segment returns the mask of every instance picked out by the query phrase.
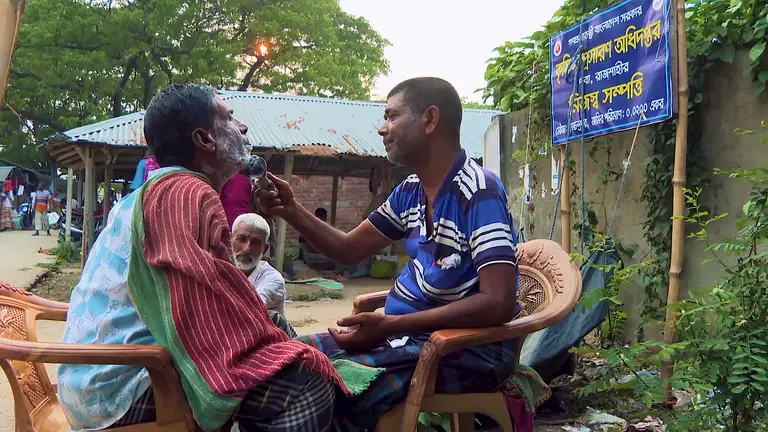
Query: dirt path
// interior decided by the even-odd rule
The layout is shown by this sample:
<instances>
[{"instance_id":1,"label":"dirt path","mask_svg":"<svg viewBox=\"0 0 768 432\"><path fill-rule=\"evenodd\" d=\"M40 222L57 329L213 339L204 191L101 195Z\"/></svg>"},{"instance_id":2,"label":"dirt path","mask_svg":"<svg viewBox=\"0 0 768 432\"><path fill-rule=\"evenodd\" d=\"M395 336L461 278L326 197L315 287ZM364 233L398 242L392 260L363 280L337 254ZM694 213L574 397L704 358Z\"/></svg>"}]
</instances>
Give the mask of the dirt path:
<instances>
[{"instance_id":1,"label":"dirt path","mask_svg":"<svg viewBox=\"0 0 768 432\"><path fill-rule=\"evenodd\" d=\"M37 253L40 248L51 248L57 245L57 231L52 231L52 235L31 236L32 231L8 231L0 233L0 279L22 287L27 287L41 274L45 272L44 268L36 267L36 264L51 261L53 257Z\"/></svg>"},{"instance_id":2,"label":"dirt path","mask_svg":"<svg viewBox=\"0 0 768 432\"><path fill-rule=\"evenodd\" d=\"M49 255L37 253L40 248L48 249L54 247L57 241L57 231L53 231L50 237L45 235L32 237L32 231L7 231L0 233L0 279L7 281L17 286L27 287L34 282L36 278L46 272L45 268L35 266L40 263L51 262L53 258ZM5 374L0 374L0 432L10 432L14 431L13 414L13 399ZM61 327L58 323L45 322L38 325L38 335L42 341L60 341ZM51 370L56 367L51 365L47 368Z\"/></svg>"}]
</instances>

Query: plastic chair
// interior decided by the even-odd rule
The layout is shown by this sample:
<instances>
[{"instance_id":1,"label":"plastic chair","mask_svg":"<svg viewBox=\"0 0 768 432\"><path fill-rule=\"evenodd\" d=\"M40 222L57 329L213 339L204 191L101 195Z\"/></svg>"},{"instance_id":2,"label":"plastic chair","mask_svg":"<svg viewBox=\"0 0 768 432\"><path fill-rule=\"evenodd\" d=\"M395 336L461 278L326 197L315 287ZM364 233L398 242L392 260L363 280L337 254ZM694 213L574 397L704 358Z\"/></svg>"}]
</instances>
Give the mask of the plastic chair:
<instances>
[{"instance_id":1,"label":"plastic chair","mask_svg":"<svg viewBox=\"0 0 768 432\"><path fill-rule=\"evenodd\" d=\"M498 327L475 329L451 329L434 332L422 349L410 386L406 400L380 418L377 424L377 431L415 431L420 412L434 412L451 413L452 432L474 431L474 413L481 413L493 418L501 427L504 432L514 432L504 393L444 394L435 394L435 382L440 358L452 352L473 346L519 338L521 347L525 336L552 325L564 319L574 308L581 294L581 276L578 267L572 263L567 253L556 242L538 239L518 244L519 291L518 300L524 311L517 319ZM388 291L360 295L355 299L353 313L372 312L384 306Z\"/></svg>"},{"instance_id":2,"label":"plastic chair","mask_svg":"<svg viewBox=\"0 0 768 432\"><path fill-rule=\"evenodd\" d=\"M70 427L56 396L56 385L52 384L43 363L136 365L145 367L149 372L156 402L157 422L147 423L111 429L116 432L185 432L198 430L168 352L164 347L148 345L81 345L57 343L37 342L35 324L36 320L65 321L69 304L47 300L0 281L0 365L8 378L14 398L15 431L20 432L60 432L69 431Z\"/></svg>"}]
</instances>

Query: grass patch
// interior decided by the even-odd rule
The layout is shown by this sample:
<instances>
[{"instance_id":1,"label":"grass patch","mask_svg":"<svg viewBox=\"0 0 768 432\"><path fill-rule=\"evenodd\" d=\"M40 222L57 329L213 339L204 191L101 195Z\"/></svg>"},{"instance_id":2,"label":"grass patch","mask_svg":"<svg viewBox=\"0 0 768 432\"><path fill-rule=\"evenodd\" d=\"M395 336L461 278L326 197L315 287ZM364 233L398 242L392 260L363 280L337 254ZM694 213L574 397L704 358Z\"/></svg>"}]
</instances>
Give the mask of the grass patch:
<instances>
[{"instance_id":1,"label":"grass patch","mask_svg":"<svg viewBox=\"0 0 768 432\"><path fill-rule=\"evenodd\" d=\"M303 327L318 323L319 321L311 317L304 317L293 320L291 320L291 325L294 327Z\"/></svg>"},{"instance_id":2,"label":"grass patch","mask_svg":"<svg viewBox=\"0 0 768 432\"><path fill-rule=\"evenodd\" d=\"M317 291L305 293L288 294L288 300L295 301L317 301L323 299L334 299L338 300L346 298L342 292L334 291L324 291Z\"/></svg>"}]
</instances>

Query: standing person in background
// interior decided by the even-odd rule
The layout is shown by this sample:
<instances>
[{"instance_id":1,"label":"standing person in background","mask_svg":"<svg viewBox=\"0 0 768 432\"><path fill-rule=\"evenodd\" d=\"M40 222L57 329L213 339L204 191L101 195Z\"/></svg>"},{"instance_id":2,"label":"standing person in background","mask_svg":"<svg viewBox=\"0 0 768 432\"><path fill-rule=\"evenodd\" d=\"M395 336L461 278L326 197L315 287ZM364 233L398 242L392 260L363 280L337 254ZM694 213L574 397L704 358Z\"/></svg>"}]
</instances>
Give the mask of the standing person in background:
<instances>
[{"instance_id":1,"label":"standing person in background","mask_svg":"<svg viewBox=\"0 0 768 432\"><path fill-rule=\"evenodd\" d=\"M60 196L59 192L54 192L51 198L51 200L50 211L55 213L60 216L61 216L62 208L62 200Z\"/></svg>"},{"instance_id":2,"label":"standing person in background","mask_svg":"<svg viewBox=\"0 0 768 432\"><path fill-rule=\"evenodd\" d=\"M0 191L0 231L3 231L12 229L12 204L6 193Z\"/></svg>"},{"instance_id":3,"label":"standing person in background","mask_svg":"<svg viewBox=\"0 0 768 432\"><path fill-rule=\"evenodd\" d=\"M252 190L249 178L241 172L238 172L225 183L221 190L220 196L226 215L229 228L232 230L235 219L239 216L250 212L251 208L252 194Z\"/></svg>"},{"instance_id":4,"label":"standing person in background","mask_svg":"<svg viewBox=\"0 0 768 432\"><path fill-rule=\"evenodd\" d=\"M39 183L37 191L33 193L32 205L35 213L34 222L36 231L32 236L39 236L41 230L46 230L47 235L51 236L47 213L50 211L51 194L45 187L45 183Z\"/></svg>"}]
</instances>

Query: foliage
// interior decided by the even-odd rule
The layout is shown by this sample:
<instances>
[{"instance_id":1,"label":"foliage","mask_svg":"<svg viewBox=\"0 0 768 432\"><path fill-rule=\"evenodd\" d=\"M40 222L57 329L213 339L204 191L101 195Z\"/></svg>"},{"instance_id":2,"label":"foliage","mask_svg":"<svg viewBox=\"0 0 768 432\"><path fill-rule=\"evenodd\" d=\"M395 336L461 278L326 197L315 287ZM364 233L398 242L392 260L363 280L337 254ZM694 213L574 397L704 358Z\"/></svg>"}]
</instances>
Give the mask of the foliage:
<instances>
[{"instance_id":1,"label":"foliage","mask_svg":"<svg viewBox=\"0 0 768 432\"><path fill-rule=\"evenodd\" d=\"M688 0L686 12L689 82L690 93L688 147L687 187L693 189L705 187L708 183L699 151L702 134L701 104L705 99L705 91L709 70L719 62L732 63L738 50L748 50L750 61L743 73L754 80L756 92L762 95L768 82L768 55L766 51L766 30L768 26L768 3L763 0ZM614 4L620 0L567 0L541 30L518 42L508 42L496 49L496 55L490 59L485 76L487 83L483 96L503 110L514 111L531 108L531 135L543 142L550 140L550 108L551 88L549 78L550 36L579 23L582 18ZM661 296L666 291L671 247L672 185L676 124L675 120L647 127L651 151L651 158L645 168L641 199L647 206L647 216L644 226L644 237L650 247L647 255L654 258L640 269L640 282L645 290L643 317L653 320L661 318L664 301ZM612 173L604 173L604 183L619 180ZM643 338L643 328L639 327L639 338ZM580 222L573 226L580 231L582 227ZM596 144L592 144L591 153Z\"/></svg>"},{"instance_id":2,"label":"foliage","mask_svg":"<svg viewBox=\"0 0 768 432\"><path fill-rule=\"evenodd\" d=\"M80 247L76 244L70 241L63 241L65 242L60 242L57 246L51 249L51 253L56 256L56 262L70 263L81 262L81 251Z\"/></svg>"},{"instance_id":3,"label":"foliage","mask_svg":"<svg viewBox=\"0 0 768 432\"><path fill-rule=\"evenodd\" d=\"M7 105L0 113L1 157L35 166L43 162L37 148L52 134L99 120L144 109L156 90L172 82L199 82L225 89L251 90L361 99L368 98L376 78L390 68L382 53L388 43L362 18L346 14L335 0L228 0L206 1L174 0L37 0L29 3L23 19L7 92ZM254 45L264 43L270 47L267 56L255 56Z\"/></svg>"},{"instance_id":4,"label":"foliage","mask_svg":"<svg viewBox=\"0 0 768 432\"><path fill-rule=\"evenodd\" d=\"M462 97L461 100L463 108L468 109L474 109L491 110L495 109L493 105L490 105L483 102L468 101L466 97Z\"/></svg>"},{"instance_id":5,"label":"foliage","mask_svg":"<svg viewBox=\"0 0 768 432\"><path fill-rule=\"evenodd\" d=\"M669 384L674 388L694 392L694 405L686 411L666 414L670 430L692 431L701 430L762 431L768 426L768 305L768 180L768 167L715 171L732 179L748 182L753 190L743 208L743 218L736 224L737 234L713 245L709 230L711 225L727 215L713 215L700 204L701 189L686 191L688 210L687 222L697 227L688 237L705 243L712 256L701 265L722 265L722 279L676 304L676 329L679 342L671 344L656 342L637 343L629 347L614 346L606 349L582 349L578 352L604 357L615 373L634 373L638 379L629 382L612 379L594 382L580 391L584 394L630 389L649 406L661 396L661 384L656 378L647 379L638 371L648 368L658 368L663 360L675 358L677 365ZM764 121L761 141L768 145L768 126ZM755 133L739 129L740 133L751 134Z\"/></svg>"},{"instance_id":6,"label":"foliage","mask_svg":"<svg viewBox=\"0 0 768 432\"><path fill-rule=\"evenodd\" d=\"M579 257L584 265L595 269L606 275L606 286L592 290L580 298L580 304L584 311L591 310L598 302L606 302L609 308L609 312L600 331L601 346L618 346L626 340L624 331L628 315L623 309L624 304L621 295L622 291L631 286L632 280L641 264L626 266L622 261L612 264L605 264L589 261L587 257ZM590 252L600 252L610 253L616 249L616 242L605 237L601 236L590 245Z\"/></svg>"}]
</instances>

